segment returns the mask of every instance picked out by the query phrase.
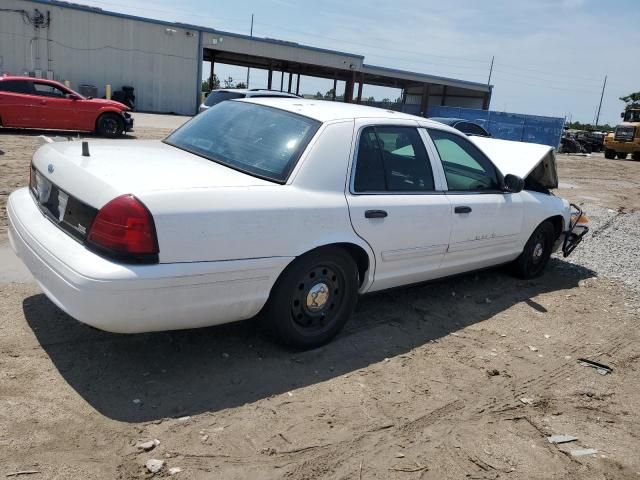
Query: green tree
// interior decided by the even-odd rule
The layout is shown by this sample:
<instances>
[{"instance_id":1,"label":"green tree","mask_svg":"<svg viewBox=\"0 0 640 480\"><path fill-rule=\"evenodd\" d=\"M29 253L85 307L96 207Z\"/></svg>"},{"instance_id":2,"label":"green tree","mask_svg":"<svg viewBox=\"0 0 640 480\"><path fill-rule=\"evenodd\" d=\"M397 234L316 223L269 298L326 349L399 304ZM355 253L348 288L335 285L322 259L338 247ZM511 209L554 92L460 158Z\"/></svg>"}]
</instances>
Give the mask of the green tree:
<instances>
[{"instance_id":1,"label":"green tree","mask_svg":"<svg viewBox=\"0 0 640 480\"><path fill-rule=\"evenodd\" d=\"M319 91L314 95L314 99L322 99L324 98L323 94Z\"/></svg>"},{"instance_id":2,"label":"green tree","mask_svg":"<svg viewBox=\"0 0 640 480\"><path fill-rule=\"evenodd\" d=\"M204 80L202 82L202 88L201 88L203 92L210 92L211 89L209 87L211 77L208 78L210 79ZM215 73L213 76L212 89L216 89L220 88L220 83L219 79Z\"/></svg>"},{"instance_id":3,"label":"green tree","mask_svg":"<svg viewBox=\"0 0 640 480\"><path fill-rule=\"evenodd\" d=\"M233 78L230 76L223 80L224 86L224 88L233 88L234 82Z\"/></svg>"},{"instance_id":4,"label":"green tree","mask_svg":"<svg viewBox=\"0 0 640 480\"><path fill-rule=\"evenodd\" d=\"M371 103L375 102L375 98L372 96L370 96L364 101L369 102L373 102Z\"/></svg>"},{"instance_id":5,"label":"green tree","mask_svg":"<svg viewBox=\"0 0 640 480\"><path fill-rule=\"evenodd\" d=\"M241 89L246 89L247 87L245 83L243 82L240 82L236 83L234 88Z\"/></svg>"},{"instance_id":6,"label":"green tree","mask_svg":"<svg viewBox=\"0 0 640 480\"><path fill-rule=\"evenodd\" d=\"M334 90L333 88L332 88L325 93L324 98L329 100L333 98Z\"/></svg>"},{"instance_id":7,"label":"green tree","mask_svg":"<svg viewBox=\"0 0 640 480\"><path fill-rule=\"evenodd\" d=\"M640 108L640 90L639 92L635 92L625 96L618 98L622 101L626 103L625 108L625 109L634 108Z\"/></svg>"}]
</instances>

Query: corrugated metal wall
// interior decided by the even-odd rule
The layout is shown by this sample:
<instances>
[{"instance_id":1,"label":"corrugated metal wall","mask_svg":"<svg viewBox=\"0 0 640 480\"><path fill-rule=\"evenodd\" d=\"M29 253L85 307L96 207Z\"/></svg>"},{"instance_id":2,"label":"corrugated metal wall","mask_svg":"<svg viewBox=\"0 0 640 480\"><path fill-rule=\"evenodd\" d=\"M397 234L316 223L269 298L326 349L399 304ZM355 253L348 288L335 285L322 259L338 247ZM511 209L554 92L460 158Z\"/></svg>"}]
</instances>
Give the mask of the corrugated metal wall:
<instances>
[{"instance_id":1,"label":"corrugated metal wall","mask_svg":"<svg viewBox=\"0 0 640 480\"><path fill-rule=\"evenodd\" d=\"M135 87L136 108L143 111L166 112L193 114L197 106L195 92L198 70L198 32L185 29L84 11L40 4L22 0L1 0L0 8L25 11L32 16L36 8L45 15L49 12L51 19L49 28L35 28L18 12L0 11L0 72L19 74L40 69L45 77L47 70L53 70L56 80L69 80L75 90L83 83L98 86L98 96L103 96L106 84L111 84L114 90L119 90L124 84Z\"/></svg>"}]
</instances>

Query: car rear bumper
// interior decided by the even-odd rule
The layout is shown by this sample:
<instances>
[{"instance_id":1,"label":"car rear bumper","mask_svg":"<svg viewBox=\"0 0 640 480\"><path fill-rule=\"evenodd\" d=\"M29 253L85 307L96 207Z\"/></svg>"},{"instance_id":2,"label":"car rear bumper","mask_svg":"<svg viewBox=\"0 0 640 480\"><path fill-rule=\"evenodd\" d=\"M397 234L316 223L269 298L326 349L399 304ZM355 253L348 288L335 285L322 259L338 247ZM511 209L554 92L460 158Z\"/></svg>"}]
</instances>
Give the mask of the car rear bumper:
<instances>
[{"instance_id":1,"label":"car rear bumper","mask_svg":"<svg viewBox=\"0 0 640 480\"><path fill-rule=\"evenodd\" d=\"M60 308L79 321L103 330L120 333L133 333L201 327L246 319L256 315L263 306L276 279L292 258L279 257L243 260L142 265L123 265L111 262L90 251L57 227L40 212L27 189L23 188L11 194L8 199L9 237L12 248L27 266L48 298Z\"/></svg>"}]
</instances>

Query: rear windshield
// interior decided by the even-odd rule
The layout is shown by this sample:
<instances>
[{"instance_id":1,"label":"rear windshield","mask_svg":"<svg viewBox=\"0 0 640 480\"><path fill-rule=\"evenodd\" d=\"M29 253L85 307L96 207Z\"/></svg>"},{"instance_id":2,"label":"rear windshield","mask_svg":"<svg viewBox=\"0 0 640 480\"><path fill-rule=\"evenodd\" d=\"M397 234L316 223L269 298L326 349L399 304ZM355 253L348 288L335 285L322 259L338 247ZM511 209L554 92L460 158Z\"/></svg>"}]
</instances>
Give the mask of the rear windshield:
<instances>
[{"instance_id":1,"label":"rear windshield","mask_svg":"<svg viewBox=\"0 0 640 480\"><path fill-rule=\"evenodd\" d=\"M210 107L215 105L223 101L228 100L242 98L246 97L244 93L240 93L225 91L212 91L205 100L204 104Z\"/></svg>"},{"instance_id":2,"label":"rear windshield","mask_svg":"<svg viewBox=\"0 0 640 480\"><path fill-rule=\"evenodd\" d=\"M168 144L201 156L213 161L258 177L281 183L285 182L301 154L319 127L321 122L295 114L267 106L235 101L227 101L218 104L195 117L173 133L164 141Z\"/></svg>"}]
</instances>

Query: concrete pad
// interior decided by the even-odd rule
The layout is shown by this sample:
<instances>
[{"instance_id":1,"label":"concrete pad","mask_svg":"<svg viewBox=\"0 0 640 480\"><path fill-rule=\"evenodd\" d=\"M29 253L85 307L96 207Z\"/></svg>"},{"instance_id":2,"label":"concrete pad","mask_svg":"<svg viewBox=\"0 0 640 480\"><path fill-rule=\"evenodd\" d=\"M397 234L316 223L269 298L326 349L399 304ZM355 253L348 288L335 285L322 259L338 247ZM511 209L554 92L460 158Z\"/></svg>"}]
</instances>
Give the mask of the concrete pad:
<instances>
[{"instance_id":1,"label":"concrete pad","mask_svg":"<svg viewBox=\"0 0 640 480\"><path fill-rule=\"evenodd\" d=\"M29 271L15 254L8 243L0 244L0 283L33 283L35 280Z\"/></svg>"}]
</instances>

